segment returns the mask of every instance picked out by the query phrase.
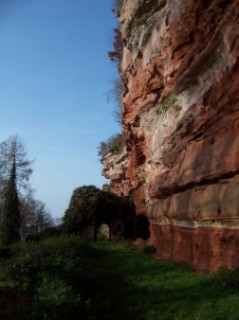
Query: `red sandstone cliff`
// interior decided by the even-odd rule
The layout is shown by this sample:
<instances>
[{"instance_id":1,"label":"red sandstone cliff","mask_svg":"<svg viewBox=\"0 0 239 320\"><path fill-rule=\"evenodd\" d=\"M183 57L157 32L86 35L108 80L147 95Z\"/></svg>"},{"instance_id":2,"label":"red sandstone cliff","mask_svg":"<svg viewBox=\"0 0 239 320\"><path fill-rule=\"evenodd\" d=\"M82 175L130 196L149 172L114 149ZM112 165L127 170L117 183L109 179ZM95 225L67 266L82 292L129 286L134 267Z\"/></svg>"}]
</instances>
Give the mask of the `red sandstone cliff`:
<instances>
[{"instance_id":1,"label":"red sandstone cliff","mask_svg":"<svg viewBox=\"0 0 239 320\"><path fill-rule=\"evenodd\" d=\"M121 29L124 45L120 69L123 86L122 108L123 116L123 126L126 148L123 155L107 155L103 161L105 176L111 180L114 191L120 195L128 195L133 192L137 213L147 215L150 222L150 235L149 242L157 247L157 254L161 258L186 262L201 270L214 270L221 266L232 267L239 264L239 0L125 0L120 10Z\"/></svg>"}]
</instances>

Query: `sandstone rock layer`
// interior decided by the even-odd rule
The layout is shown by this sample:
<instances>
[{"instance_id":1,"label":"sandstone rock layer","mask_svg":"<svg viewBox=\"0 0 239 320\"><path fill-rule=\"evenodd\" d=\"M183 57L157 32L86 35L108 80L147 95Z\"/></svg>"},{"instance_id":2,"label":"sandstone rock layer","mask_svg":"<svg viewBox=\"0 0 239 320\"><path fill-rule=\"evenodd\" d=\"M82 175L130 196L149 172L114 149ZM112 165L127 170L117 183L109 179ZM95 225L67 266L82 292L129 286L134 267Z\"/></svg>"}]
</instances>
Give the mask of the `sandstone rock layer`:
<instances>
[{"instance_id":1,"label":"sandstone rock layer","mask_svg":"<svg viewBox=\"0 0 239 320\"><path fill-rule=\"evenodd\" d=\"M197 269L214 270L221 266L232 267L239 265L238 251L239 235L239 0L124 0L120 12L121 29L124 46L120 70L123 86L122 103L123 129L126 146L122 163L119 159L113 161L110 154L104 163L105 167L104 174L111 180L114 191L121 196L133 195L137 212L148 216L151 227L149 243L156 245L158 257L191 263ZM106 166L111 160L111 166Z\"/></svg>"}]
</instances>

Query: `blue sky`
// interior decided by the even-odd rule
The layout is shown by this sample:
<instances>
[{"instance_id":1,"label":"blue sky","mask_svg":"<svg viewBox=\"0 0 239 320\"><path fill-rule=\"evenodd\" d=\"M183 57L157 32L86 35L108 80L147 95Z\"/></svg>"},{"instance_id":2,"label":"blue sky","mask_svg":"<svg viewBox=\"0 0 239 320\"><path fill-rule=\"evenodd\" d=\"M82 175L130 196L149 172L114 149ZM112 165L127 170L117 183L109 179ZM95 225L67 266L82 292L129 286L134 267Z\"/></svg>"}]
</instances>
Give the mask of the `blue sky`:
<instances>
[{"instance_id":1,"label":"blue sky","mask_svg":"<svg viewBox=\"0 0 239 320\"><path fill-rule=\"evenodd\" d=\"M29 159L35 159L31 181L32 187L36 190L35 197L45 203L53 217L61 217L68 206L73 189L84 184L93 184L100 187L107 181L101 176L102 167L97 156L97 147L100 141L104 141L113 134L120 131L112 116L113 108L107 101L107 93L111 88L111 83L116 74L116 66L108 59L107 52L112 49L113 30L116 26L117 22L111 10L113 0L0 0L0 41L1 45L0 56L0 142L12 135L18 134L25 144Z\"/></svg>"}]
</instances>

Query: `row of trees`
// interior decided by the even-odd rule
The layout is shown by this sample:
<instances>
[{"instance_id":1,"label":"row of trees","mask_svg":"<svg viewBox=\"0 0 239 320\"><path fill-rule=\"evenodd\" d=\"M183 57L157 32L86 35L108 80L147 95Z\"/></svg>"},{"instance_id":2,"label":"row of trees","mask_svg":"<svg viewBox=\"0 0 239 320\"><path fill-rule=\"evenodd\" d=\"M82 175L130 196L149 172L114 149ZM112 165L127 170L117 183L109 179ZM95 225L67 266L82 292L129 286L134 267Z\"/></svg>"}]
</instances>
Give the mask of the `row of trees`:
<instances>
[{"instance_id":1,"label":"row of trees","mask_svg":"<svg viewBox=\"0 0 239 320\"><path fill-rule=\"evenodd\" d=\"M24 145L18 136L13 136L0 144L0 240L1 244L5 245L22 240L24 240L29 236L36 237L40 231L53 224L50 214L46 211L44 203L34 199L32 190L29 185L29 179L32 172L32 165L33 161L28 160Z\"/></svg>"}]
</instances>

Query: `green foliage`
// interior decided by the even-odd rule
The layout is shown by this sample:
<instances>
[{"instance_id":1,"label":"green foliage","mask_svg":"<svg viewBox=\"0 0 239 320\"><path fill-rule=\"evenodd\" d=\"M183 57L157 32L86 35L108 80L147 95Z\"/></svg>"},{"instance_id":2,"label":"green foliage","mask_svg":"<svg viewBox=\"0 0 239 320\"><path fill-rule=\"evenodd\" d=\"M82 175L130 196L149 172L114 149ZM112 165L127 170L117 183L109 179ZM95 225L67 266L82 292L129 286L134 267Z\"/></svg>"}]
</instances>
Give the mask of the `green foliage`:
<instances>
[{"instance_id":1,"label":"green foliage","mask_svg":"<svg viewBox=\"0 0 239 320\"><path fill-rule=\"evenodd\" d=\"M5 197L3 207L2 214L2 218L0 232L0 236L1 244L6 245L16 242L20 240L20 217L19 202L16 184L16 165L13 161L11 172L8 183L6 187Z\"/></svg>"},{"instance_id":2,"label":"green foliage","mask_svg":"<svg viewBox=\"0 0 239 320\"><path fill-rule=\"evenodd\" d=\"M98 197L100 190L94 186L83 186L74 190L73 194L71 198L69 206L65 213L63 220L63 229L68 233L80 233L83 229L94 226L94 221L96 217L96 213Z\"/></svg>"},{"instance_id":3,"label":"green foliage","mask_svg":"<svg viewBox=\"0 0 239 320\"><path fill-rule=\"evenodd\" d=\"M239 291L239 267L235 268L236 269L231 270L224 268L220 268L215 275L215 279L219 281L222 285L229 286L230 286L238 291Z\"/></svg>"},{"instance_id":4,"label":"green foliage","mask_svg":"<svg viewBox=\"0 0 239 320\"><path fill-rule=\"evenodd\" d=\"M112 136L105 142L100 142L100 143L97 149L98 149L98 156L100 156L102 160L107 153L111 152L116 154L120 154L123 152L125 144L124 143L123 139L122 134L116 134Z\"/></svg>"},{"instance_id":5,"label":"green foliage","mask_svg":"<svg viewBox=\"0 0 239 320\"><path fill-rule=\"evenodd\" d=\"M135 251L129 246L121 243L115 244L104 244L98 243L94 246L101 251L101 257L97 256L98 261L97 266L97 270L92 269L92 273L97 274L97 279L103 279L95 283L96 287L99 285L101 289L96 291L101 293L99 297L95 294L96 288L93 292L91 298L92 308L95 312L95 319L106 319L169 320L222 320L226 319L235 320L239 319L238 300L238 293L227 285L221 285L213 275L196 275L195 272L185 265L156 260L149 256ZM128 297L124 300L122 297Z\"/></svg>"},{"instance_id":6,"label":"green foliage","mask_svg":"<svg viewBox=\"0 0 239 320\"><path fill-rule=\"evenodd\" d=\"M63 228L67 233L80 234L90 229L94 232L93 236L96 241L97 230L102 223L106 223L110 228L116 219L123 220L129 218L129 209L124 201L111 192L104 191L99 189L94 186L83 186L74 190L73 194L71 198L69 206L65 213L63 220ZM125 210L124 214L122 215L123 210Z\"/></svg>"},{"instance_id":7,"label":"green foliage","mask_svg":"<svg viewBox=\"0 0 239 320\"><path fill-rule=\"evenodd\" d=\"M117 154L121 154L122 153L124 148L124 144L122 140L120 139L116 139L113 145L111 146L110 151Z\"/></svg>"},{"instance_id":8,"label":"green foliage","mask_svg":"<svg viewBox=\"0 0 239 320\"><path fill-rule=\"evenodd\" d=\"M0 144L0 181L2 182L1 187L5 188L4 187L7 183L10 177L12 169L13 163L15 167L15 180L17 188L17 191L24 190L28 188L28 184L29 178L32 173L32 168L31 168L33 161L27 160L26 155L27 155L25 149L24 145L21 139L16 135L11 137L10 137L5 141Z\"/></svg>"},{"instance_id":9,"label":"green foliage","mask_svg":"<svg viewBox=\"0 0 239 320\"><path fill-rule=\"evenodd\" d=\"M87 317L87 303L82 303L79 294L75 293L71 285L67 284L67 282L61 280L56 277L51 278L46 276L38 288L36 293L37 299L35 302L33 316L34 314L34 319L45 319L49 320L66 319L73 319L78 317L79 311L83 319Z\"/></svg>"},{"instance_id":10,"label":"green foliage","mask_svg":"<svg viewBox=\"0 0 239 320\"><path fill-rule=\"evenodd\" d=\"M92 319L97 320L136 320L197 320L222 320L226 319L235 320L239 319L238 298L238 292L228 279L237 278L238 271L221 270L218 274L204 276L197 275L188 267L181 264L159 261L134 249L131 245L124 243L115 243L101 242L90 244L82 241L78 236L52 238L38 243L15 244L11 246L12 256L8 259L0 259L0 319L9 320L73 320L77 319L86 320Z\"/></svg>"},{"instance_id":11,"label":"green foliage","mask_svg":"<svg viewBox=\"0 0 239 320\"><path fill-rule=\"evenodd\" d=\"M20 228L21 230L21 237L24 235L24 229L25 215L22 214L22 200L23 196L20 191L29 190L28 181L32 171L31 166L33 162L26 159L26 154L23 142L19 138L18 136L13 136L0 144L0 207L2 215L0 229L0 242L4 245L20 240Z\"/></svg>"},{"instance_id":12,"label":"green foliage","mask_svg":"<svg viewBox=\"0 0 239 320\"><path fill-rule=\"evenodd\" d=\"M152 254L156 253L156 247L151 245L146 245L148 246L145 246L142 250L143 253L151 255L149 254Z\"/></svg>"},{"instance_id":13,"label":"green foliage","mask_svg":"<svg viewBox=\"0 0 239 320\"><path fill-rule=\"evenodd\" d=\"M83 291L83 284L88 275L83 267L85 258L92 250L78 238L65 239L67 238L56 238L38 244L34 243L18 244L12 246L12 257L8 260L0 260L0 307L4 301L7 305L7 309L12 311L6 315L4 310L0 308L0 317L2 319L57 320L58 319L65 320L78 319L79 313L83 320L89 318L89 306L87 300L81 299L81 295Z\"/></svg>"}]
</instances>

